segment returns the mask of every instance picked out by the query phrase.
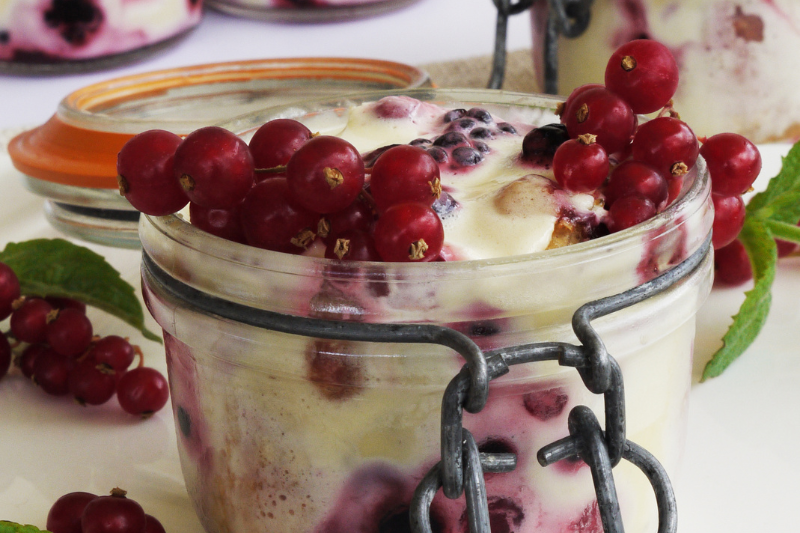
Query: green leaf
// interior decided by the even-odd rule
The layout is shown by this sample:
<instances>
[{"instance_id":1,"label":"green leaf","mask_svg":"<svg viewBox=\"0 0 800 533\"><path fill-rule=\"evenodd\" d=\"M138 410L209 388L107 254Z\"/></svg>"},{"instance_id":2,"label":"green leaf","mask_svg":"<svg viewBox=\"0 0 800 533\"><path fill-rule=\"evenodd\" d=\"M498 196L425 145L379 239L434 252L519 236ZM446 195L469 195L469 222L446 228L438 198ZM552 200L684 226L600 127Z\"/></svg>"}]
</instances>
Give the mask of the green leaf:
<instances>
[{"instance_id":1,"label":"green leaf","mask_svg":"<svg viewBox=\"0 0 800 533\"><path fill-rule=\"evenodd\" d=\"M746 297L738 313L733 318L733 322L723 339L723 347L715 353L704 369L702 380L718 376L752 344L766 321L771 303L771 288L775 275L777 259L777 246L766 223L758 218L747 218L739 237L748 253L752 264L754 277L754 288L746 293Z\"/></svg>"},{"instance_id":2,"label":"green leaf","mask_svg":"<svg viewBox=\"0 0 800 533\"><path fill-rule=\"evenodd\" d=\"M800 243L800 228L796 225L783 222L767 220L765 223L769 229L772 236L775 238L792 242Z\"/></svg>"},{"instance_id":3,"label":"green leaf","mask_svg":"<svg viewBox=\"0 0 800 533\"><path fill-rule=\"evenodd\" d=\"M800 191L800 143L796 143L790 150L786 156L782 158L782 168L778 175L770 181L766 190L755 195L748 204L747 209L748 214L753 213L775 202L777 198L788 192L793 192ZM793 222L790 220L782 220L787 222L796 223L800 218L800 213Z\"/></svg>"},{"instance_id":4,"label":"green leaf","mask_svg":"<svg viewBox=\"0 0 800 533\"><path fill-rule=\"evenodd\" d=\"M101 256L85 247L78 246L62 239L37 239L18 243L9 243L0 254L0 260L13 269L19 279L23 294L35 296L56 296L76 299L116 316L141 331L145 338L161 343L161 338L145 327L142 307L133 287L121 278L120 274Z\"/></svg>"},{"instance_id":5,"label":"green leaf","mask_svg":"<svg viewBox=\"0 0 800 533\"><path fill-rule=\"evenodd\" d=\"M29 525L24 525L8 521L0 520L0 533L50 533L45 530L41 530L35 526Z\"/></svg>"}]
</instances>

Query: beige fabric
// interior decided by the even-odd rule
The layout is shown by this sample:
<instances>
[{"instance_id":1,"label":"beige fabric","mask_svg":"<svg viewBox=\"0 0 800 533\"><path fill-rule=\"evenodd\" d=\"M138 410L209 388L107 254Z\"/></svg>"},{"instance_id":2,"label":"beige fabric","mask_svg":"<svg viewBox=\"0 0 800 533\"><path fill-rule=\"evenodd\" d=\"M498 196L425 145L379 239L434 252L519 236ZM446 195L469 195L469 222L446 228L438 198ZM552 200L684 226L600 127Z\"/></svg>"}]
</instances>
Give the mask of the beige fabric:
<instances>
[{"instance_id":1,"label":"beige fabric","mask_svg":"<svg viewBox=\"0 0 800 533\"><path fill-rule=\"evenodd\" d=\"M471 88L482 88L487 86L491 73L491 56L487 55L468 59L446 62L425 64L420 66L427 71L436 86L444 88L454 88L458 87ZM504 90L530 93L537 92L533 69L532 54L531 49L524 49L507 53L505 80L503 86Z\"/></svg>"}]
</instances>

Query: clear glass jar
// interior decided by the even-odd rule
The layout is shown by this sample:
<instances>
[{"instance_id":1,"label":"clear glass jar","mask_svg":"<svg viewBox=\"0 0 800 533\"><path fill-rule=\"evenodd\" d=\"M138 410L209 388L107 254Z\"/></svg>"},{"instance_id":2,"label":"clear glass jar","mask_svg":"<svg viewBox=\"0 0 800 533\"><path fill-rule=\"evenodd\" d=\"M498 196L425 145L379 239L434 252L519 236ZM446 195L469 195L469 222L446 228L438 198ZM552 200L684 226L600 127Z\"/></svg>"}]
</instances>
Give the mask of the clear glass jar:
<instances>
[{"instance_id":1,"label":"clear glass jar","mask_svg":"<svg viewBox=\"0 0 800 533\"><path fill-rule=\"evenodd\" d=\"M631 39L646 38L658 40L670 48L679 64L680 82L675 98L675 105L681 116L700 137L723 132L737 132L757 143L796 139L800 134L800 93L796 89L800 82L800 49L800 3L795 0L744 0L733 2L725 0L686 0L678 2L666 2L662 0L640 0L625 2L614 0L596 0L591 7L591 21L586 32L575 39L561 38L558 42L558 87L561 94L567 95L574 88L587 83L603 83L607 61L616 48ZM534 47L534 62L539 75L544 71L542 50L548 2L535 2L531 11Z\"/></svg>"},{"instance_id":2,"label":"clear glass jar","mask_svg":"<svg viewBox=\"0 0 800 533\"><path fill-rule=\"evenodd\" d=\"M242 17L289 22L314 22L347 20L377 15L405 7L419 0L319 0L315 1L299 0L207 0L207 5L212 8L226 13Z\"/></svg>"},{"instance_id":3,"label":"clear glass jar","mask_svg":"<svg viewBox=\"0 0 800 533\"><path fill-rule=\"evenodd\" d=\"M53 74L101 70L140 59L171 44L194 28L202 20L203 0L138 0L134 2L122 0L105 0L58 2L40 2L36 0L9 0L4 2L0 14L0 72L10 72L18 74Z\"/></svg>"},{"instance_id":4,"label":"clear glass jar","mask_svg":"<svg viewBox=\"0 0 800 533\"><path fill-rule=\"evenodd\" d=\"M356 91L424 87L430 84L428 74L414 67L389 61L337 58L299 58L244 61L202 65L157 71L112 79L85 87L66 96L51 119L43 125L18 135L9 143L8 150L15 167L22 172L26 188L46 199L45 212L50 223L63 232L82 239L107 245L134 248L139 247L137 229L139 214L119 193L116 178L116 157L121 148L133 135L149 129L164 129L183 135L202 127L266 107L314 97L330 96Z\"/></svg>"},{"instance_id":5,"label":"clear glass jar","mask_svg":"<svg viewBox=\"0 0 800 533\"><path fill-rule=\"evenodd\" d=\"M328 341L266 330L199 310L190 300L173 296L145 264L142 271L145 302L164 333L178 443L186 487L207 532L279 530L286 533L372 531L400 517L421 477L439 460L439 424L443 391L464 362L454 351L433 345ZM140 235L144 253L170 278L228 302L290 315L376 323L427 323L447 325L472 337L484 350L540 341L576 341L570 323L574 311L584 303L634 287L678 263L702 246L713 222L708 179L702 160L681 197L662 213L640 225L609 236L545 252L487 260L422 263L361 263L343 270L329 260L271 252L220 239L195 228L178 215L141 218ZM577 404L589 405L602 420L603 400L586 389L576 372L553 362L514 367L509 374L491 383L486 409L463 420L484 450L516 452L519 464L513 473L489 475L486 482L493 520L505 520L515 532L601 531L589 469L582 462L541 467L534 456L541 447L567 435L567 412ZM695 272L660 295L593 323L624 372L629 439L649 449L673 475L681 452L691 372L696 312L710 291L713 263L710 253ZM507 120L531 118L555 107L556 99L492 91L427 90L403 93L448 107L481 107ZM333 133L347 122L347 107L379 98L375 94L266 110L227 124L232 130L245 132L274 117L294 117L317 129L326 122ZM647 479L631 464L621 464L614 472L627 532L645 533L656 530L655 500ZM440 492L434 502L434 521L446 532L461 531L464 502L446 500Z\"/></svg>"}]
</instances>

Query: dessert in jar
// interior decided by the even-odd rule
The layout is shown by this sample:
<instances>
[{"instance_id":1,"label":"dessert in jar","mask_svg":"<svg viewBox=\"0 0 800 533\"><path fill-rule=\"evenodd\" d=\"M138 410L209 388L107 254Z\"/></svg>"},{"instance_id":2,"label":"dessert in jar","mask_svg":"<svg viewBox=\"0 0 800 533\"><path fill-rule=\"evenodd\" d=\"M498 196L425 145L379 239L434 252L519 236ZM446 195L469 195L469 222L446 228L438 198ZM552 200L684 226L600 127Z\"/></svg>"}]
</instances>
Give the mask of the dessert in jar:
<instances>
[{"instance_id":1,"label":"dessert in jar","mask_svg":"<svg viewBox=\"0 0 800 533\"><path fill-rule=\"evenodd\" d=\"M130 61L172 42L196 26L202 18L202 0L139 0L132 2L121 0L6 0L0 4L0 70L37 73L95 70Z\"/></svg>"},{"instance_id":2,"label":"dessert in jar","mask_svg":"<svg viewBox=\"0 0 800 533\"><path fill-rule=\"evenodd\" d=\"M565 95L584 83L602 83L607 56L626 41L642 38L655 39L667 45L672 51L680 68L681 84L675 95L675 103L683 119L690 124L698 136L707 136L723 131L740 133L755 143L794 139L800 136L800 95L795 89L799 81L800 55L794 52L800 48L800 4L794 0L684 0L669 2L658 0L596 0L591 7L591 20L585 33L574 39L560 38L558 42L558 90ZM542 46L547 2L537 1L532 9L534 58L538 73L542 71Z\"/></svg>"},{"instance_id":3,"label":"dessert in jar","mask_svg":"<svg viewBox=\"0 0 800 533\"><path fill-rule=\"evenodd\" d=\"M419 0L209 0L206 5L220 11L239 16L260 19L300 22L344 20L376 15L402 8L414 3Z\"/></svg>"},{"instance_id":4,"label":"dessert in jar","mask_svg":"<svg viewBox=\"0 0 800 533\"><path fill-rule=\"evenodd\" d=\"M373 323L425 323L446 325L471 337L484 351L539 341L575 341L569 320L581 304L630 289L675 265L703 246L712 226L708 179L701 160L685 176L685 187L676 200L648 221L603 237L608 214L591 193L570 193L553 184L552 160L520 157L523 138L534 127L555 123L556 99L498 92L427 90L386 96L377 94L276 108L225 124L247 138L269 119L292 117L314 131L347 139L369 160L388 145L410 143L436 154L443 193L434 204L446 232L439 262L343 262L324 258L312 242L299 255L265 250L216 237L188 223L189 214L141 218L140 235L144 251L143 284L147 306L164 331L180 457L188 490L204 527L211 533L239 530L329 533L408 531L408 504L418 482L440 458L439 431L442 392L465 362L453 351L434 345L332 341L270 331L209 312L169 291L165 278L234 304L296 316ZM514 367L509 374L492 382L486 408L463 419L484 452L514 452L519 459L514 472L486 476L492 531L602 531L590 473L580 460L541 468L534 456L541 447L569 434L565 418L571 408L582 403L602 414L602 398L589 393L574 370L546 363ZM625 376L628 438L648 449L673 473L680 455L687 394L689 390L696 311L711 287L711 260L707 257L695 273L660 295L594 323ZM643 532L656 529L655 501L647 479L631 465L623 464L614 470L626 531ZM437 495L431 508L435 532L466 532L464 501Z\"/></svg>"}]
</instances>

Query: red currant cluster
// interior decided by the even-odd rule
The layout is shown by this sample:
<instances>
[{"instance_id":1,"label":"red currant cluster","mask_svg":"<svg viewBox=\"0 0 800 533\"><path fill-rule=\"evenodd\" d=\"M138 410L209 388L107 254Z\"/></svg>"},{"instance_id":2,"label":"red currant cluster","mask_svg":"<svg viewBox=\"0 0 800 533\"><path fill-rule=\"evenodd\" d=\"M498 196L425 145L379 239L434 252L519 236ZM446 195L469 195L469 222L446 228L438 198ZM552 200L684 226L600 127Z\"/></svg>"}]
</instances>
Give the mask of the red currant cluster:
<instances>
[{"instance_id":1,"label":"red currant cluster","mask_svg":"<svg viewBox=\"0 0 800 533\"><path fill-rule=\"evenodd\" d=\"M154 517L145 513L140 504L126 497L126 491L115 487L108 496L98 496L85 492L72 492L60 497L53 505L48 513L46 527L50 533L166 533L163 525Z\"/></svg>"},{"instance_id":2,"label":"red currant cluster","mask_svg":"<svg viewBox=\"0 0 800 533\"><path fill-rule=\"evenodd\" d=\"M433 157L420 147L405 145L392 146L381 152L369 169L355 147L341 138L314 134L299 122L287 119L269 121L256 131L248 145L233 133L218 127L200 128L183 139L167 131L151 130L135 136L123 148L118 157L119 188L134 207L148 215L162 215L178 211L188 203L192 224L214 235L261 248L289 253L302 253L315 243L325 244L325 257L352 260L389 261L429 261L438 258L444 239L444 233L440 219L431 206L441 193L439 166ZM370 184L365 187L365 174L371 172Z\"/></svg>"},{"instance_id":3,"label":"red currant cluster","mask_svg":"<svg viewBox=\"0 0 800 533\"><path fill-rule=\"evenodd\" d=\"M8 372L12 361L12 348L25 345L15 362L23 374L48 394L58 396L71 394L80 405L99 405L108 401L116 393L121 406L126 412L141 416L148 416L162 408L168 400L168 383L158 371L141 365L141 353L124 338L114 335L100 338L93 336L93 326L86 314L86 304L73 299L48 297L44 298L21 296L19 280L13 270L4 263L0 263L0 321L10 317L10 332L0 334L0 379ZM140 366L128 371L138 351L140 358ZM8 336L14 337L14 345L9 343Z\"/></svg>"},{"instance_id":4,"label":"red currant cluster","mask_svg":"<svg viewBox=\"0 0 800 533\"><path fill-rule=\"evenodd\" d=\"M715 214L712 239L715 250L732 244L743 226L745 209L741 195L749 189L761 170L761 157L755 146L741 135L726 133L704 139L702 147L690 127L680 119L671 106L671 99L678 85L678 67L671 53L664 45L652 40L635 40L622 45L610 58L605 73L605 85L588 84L574 90L559 111L569 139L558 146L553 156L553 169L556 179L563 188L575 192L593 192L605 186L605 206L609 213L607 224L612 233L638 224L664 209L680 192L684 176L694 165L699 153L705 159L710 173ZM639 125L637 115L658 112L658 117Z\"/></svg>"}]
</instances>

